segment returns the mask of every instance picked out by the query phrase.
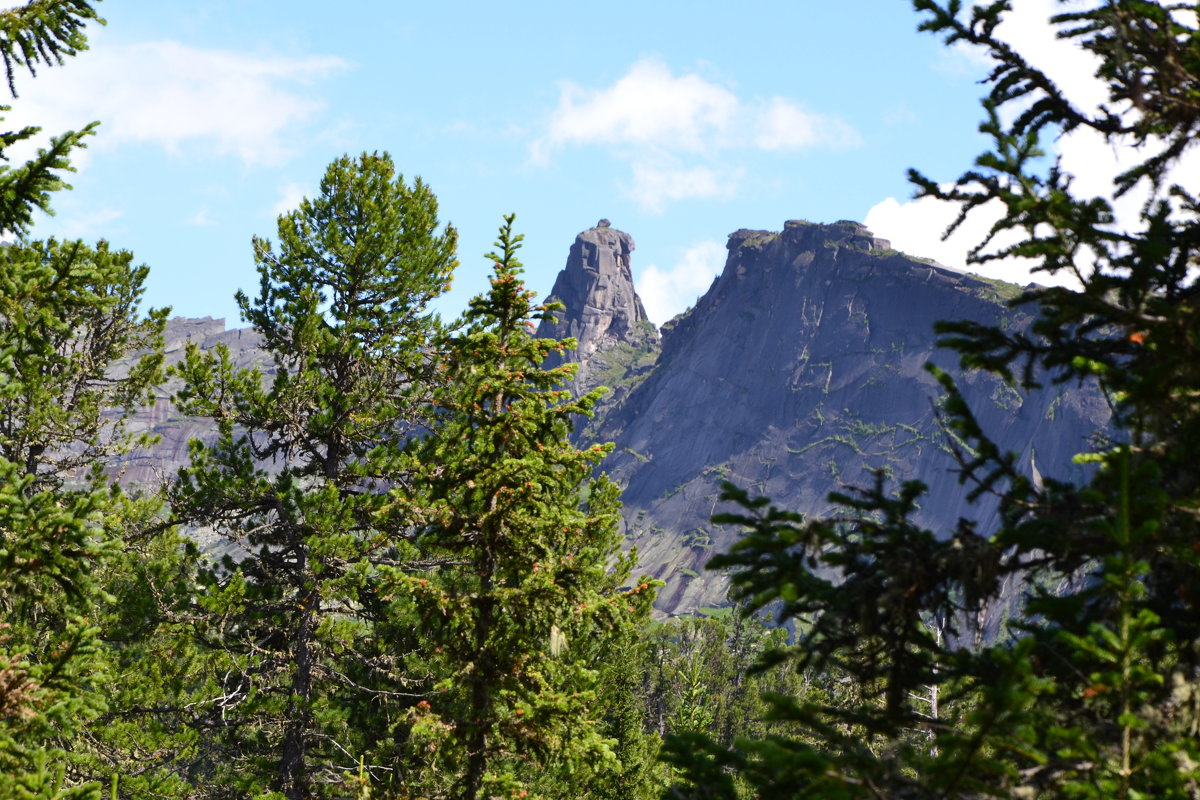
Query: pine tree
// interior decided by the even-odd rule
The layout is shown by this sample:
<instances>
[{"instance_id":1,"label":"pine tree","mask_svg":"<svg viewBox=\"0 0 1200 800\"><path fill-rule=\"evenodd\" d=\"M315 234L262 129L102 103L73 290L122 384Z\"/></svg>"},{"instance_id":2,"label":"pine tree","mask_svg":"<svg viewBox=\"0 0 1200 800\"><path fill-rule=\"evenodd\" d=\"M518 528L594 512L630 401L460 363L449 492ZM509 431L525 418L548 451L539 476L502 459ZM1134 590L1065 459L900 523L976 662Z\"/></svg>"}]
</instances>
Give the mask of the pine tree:
<instances>
[{"instance_id":1,"label":"pine tree","mask_svg":"<svg viewBox=\"0 0 1200 800\"><path fill-rule=\"evenodd\" d=\"M736 568L736 592L757 609L773 602L796 625L798 643L775 654L803 669L842 669L876 699L845 705L778 698L773 712L810 736L740 741L732 752L694 739L674 744L672 757L689 771L681 797L735 797L734 772L760 797L1193 797L1200 782L1200 626L1196 508L1200 507L1196 311L1200 218L1194 175L1173 170L1200 130L1200 44L1195 5L1108 1L1067 9L1050 20L1061 35L1096 55L1110 102L1096 111L1079 105L995 34L1010 4L913 1L927 29L986 49L994 62L983 127L993 146L949 189L913 172L921 194L961 203L962 219L995 200L1008 210L971 257L978 263L1011 254L1036 259L1039 270L1076 274L1083 290L1030 287L1012 302L1036 317L1028 330L1009 330L971 323L941 323L944 343L958 351L963 369L987 369L1027 389L1046 382L1093 382L1111 399L1117 433L1079 458L1096 466L1087 485L1032 479L981 428L949 375L935 371L946 392L946 422L958 440L962 480L972 495L998 497L1002 526L986 537L968 520L953 531L925 531L910 521L924 487L914 482L889 493L883 482L840 499L848 513L834 520L806 520L730 488L743 511L725 519L749 530L743 542L713 565ZM1109 198L1078 196L1068 173L1043 158L1042 138L1088 128L1138 160L1113 182L1115 196L1140 190L1147 197L1138 220L1117 220ZM1021 580L1027 591L1010 639L980 643L969 627L981 609L1000 600L1005 578Z\"/></svg>"},{"instance_id":2,"label":"pine tree","mask_svg":"<svg viewBox=\"0 0 1200 800\"><path fill-rule=\"evenodd\" d=\"M438 225L436 197L420 179L406 185L387 154L365 154L331 163L315 196L278 220L279 249L257 238L253 247L261 280L258 298L237 295L243 315L261 335L274 364L270 374L233 368L227 351L189 349L179 372L186 384L177 397L182 411L215 420L219 436L214 444L191 443L192 461L169 494L177 519L214 528L237 553L204 577L198 634L214 652L205 683L195 698L215 739L208 750L210 791L241 797L275 792L292 799L345 795L344 785L363 771L375 780L387 776L375 757L388 743L395 716L420 698L407 696L405 653L417 646L393 603L378 589L387 573L413 556L409 519L388 493L411 482L394 455L395 446L429 425L430 392L435 383L429 351L438 338L439 323L426 305L446 288L455 264L455 229Z\"/></svg>"},{"instance_id":3,"label":"pine tree","mask_svg":"<svg viewBox=\"0 0 1200 800\"><path fill-rule=\"evenodd\" d=\"M425 761L425 770L414 770L409 792L474 800L484 797L576 797L599 771L620 769L610 740L601 732L602 699L596 696L597 672L613 641L647 614L653 591L646 581L627 591L618 588L628 576L632 557L619 555L617 487L592 471L610 447L596 445L580 451L567 439L572 419L589 413L600 391L573 400L566 387L575 365L542 369L547 356L574 344L530 336L536 321L553 309L536 305L521 280L511 215L500 230L490 291L472 301L462 325L438 361L448 380L436 397L437 423L411 452L423 469L418 476L418 548L442 565L431 575L412 574L398 588L407 590L421 613L420 637L440 682L412 716L408 733L409 752Z\"/></svg>"}]
</instances>

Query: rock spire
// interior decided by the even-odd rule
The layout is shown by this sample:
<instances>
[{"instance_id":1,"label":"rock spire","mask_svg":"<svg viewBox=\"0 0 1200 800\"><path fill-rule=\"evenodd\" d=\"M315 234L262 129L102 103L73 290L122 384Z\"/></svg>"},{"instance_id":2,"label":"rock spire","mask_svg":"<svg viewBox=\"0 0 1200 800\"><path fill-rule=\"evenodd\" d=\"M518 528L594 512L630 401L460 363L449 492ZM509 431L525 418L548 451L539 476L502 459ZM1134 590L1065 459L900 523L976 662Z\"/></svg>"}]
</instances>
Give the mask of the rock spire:
<instances>
[{"instance_id":1,"label":"rock spire","mask_svg":"<svg viewBox=\"0 0 1200 800\"><path fill-rule=\"evenodd\" d=\"M621 365L612 362L615 355L621 362L631 349L640 350L656 345L657 335L634 288L631 270L631 254L635 247L633 236L611 227L608 219L601 219L597 225L578 234L569 252L565 267L558 275L549 299L563 304L554 321L542 320L537 332L538 337L562 339L574 336L578 347L553 362L576 361L581 365L573 388L578 392L590 390Z\"/></svg>"}]
</instances>

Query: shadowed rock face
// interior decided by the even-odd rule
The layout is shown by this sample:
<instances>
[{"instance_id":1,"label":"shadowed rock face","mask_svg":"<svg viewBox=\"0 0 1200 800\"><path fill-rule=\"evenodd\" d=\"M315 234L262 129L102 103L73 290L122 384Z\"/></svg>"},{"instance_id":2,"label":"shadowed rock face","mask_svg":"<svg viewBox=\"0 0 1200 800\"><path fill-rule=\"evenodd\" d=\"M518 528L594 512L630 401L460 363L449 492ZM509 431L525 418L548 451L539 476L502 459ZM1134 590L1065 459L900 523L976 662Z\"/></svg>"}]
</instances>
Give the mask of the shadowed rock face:
<instances>
[{"instance_id":1,"label":"shadowed rock face","mask_svg":"<svg viewBox=\"0 0 1200 800\"><path fill-rule=\"evenodd\" d=\"M624 366L632 348L638 350L655 347L657 335L632 284L631 255L635 246L631 235L610 227L607 220L601 220L598 225L578 234L570 250L565 267L559 274L548 300L562 303L564 308L556 312L554 321L542 320L537 331L538 337L578 340L576 349L551 358L548 365L553 366L564 362L578 362L580 367L572 387L579 394L600 385L613 371L625 372L617 365Z\"/></svg>"},{"instance_id":2,"label":"shadowed rock face","mask_svg":"<svg viewBox=\"0 0 1200 800\"><path fill-rule=\"evenodd\" d=\"M950 531L960 516L980 518L984 531L995 522L993 509L969 507L937 418L938 386L923 367L929 361L954 369L953 355L936 348L932 325L938 319L965 319L1020 326L1029 320L1004 308L1000 297L1017 289L901 254L854 222L823 225L789 221L782 232L740 230L730 237L725 271L692 310L665 326L659 360L623 401L604 410L591 435L616 446L604 467L623 485L628 544L638 547L642 569L668 582L660 593L659 610L678 613L726 603L727 578L703 570L709 556L735 542L739 531L710 525L723 479L808 515L830 512L829 492L870 484L875 469L882 469L895 481L919 479L930 486L917 521L936 531ZM1045 476L1080 479L1084 473L1070 459L1110 417L1099 391L1059 387L1028 395L988 376L971 373L958 381L985 430L1029 469L1035 444L1038 470Z\"/></svg>"}]
</instances>

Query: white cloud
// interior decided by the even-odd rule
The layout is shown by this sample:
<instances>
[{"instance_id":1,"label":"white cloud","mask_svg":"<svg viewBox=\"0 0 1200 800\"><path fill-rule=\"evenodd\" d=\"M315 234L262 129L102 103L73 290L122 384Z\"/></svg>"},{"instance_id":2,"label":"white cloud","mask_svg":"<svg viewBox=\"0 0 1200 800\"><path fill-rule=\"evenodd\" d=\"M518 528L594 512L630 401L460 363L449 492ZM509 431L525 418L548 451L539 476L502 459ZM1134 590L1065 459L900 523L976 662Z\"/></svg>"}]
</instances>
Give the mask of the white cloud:
<instances>
[{"instance_id":1,"label":"white cloud","mask_svg":"<svg viewBox=\"0 0 1200 800\"><path fill-rule=\"evenodd\" d=\"M569 81L562 84L558 106L550 117L545 133L531 144L531 161L545 164L555 152L570 146L602 147L629 165L632 175L631 195L649 209L661 210L666 201L734 195L742 171L734 167L714 168L713 163L729 164L731 152L753 150L783 152L818 148L841 149L857 146L862 139L850 125L836 117L816 113L785 97L743 99L728 87L709 81L697 74L674 75L660 59L647 58L634 63L626 74L607 89L587 89Z\"/></svg>"},{"instance_id":2,"label":"white cloud","mask_svg":"<svg viewBox=\"0 0 1200 800\"><path fill-rule=\"evenodd\" d=\"M632 180L626 191L627 195L648 211L659 213L663 211L668 201L690 198L707 198L733 196L741 172L725 170L717 170L701 165L685 168L666 160L648 161L635 162L632 166Z\"/></svg>"},{"instance_id":3,"label":"white cloud","mask_svg":"<svg viewBox=\"0 0 1200 800\"><path fill-rule=\"evenodd\" d=\"M533 158L543 162L555 148L568 144L615 144L666 147L697 152L704 151L731 126L739 106L739 100L733 93L696 75L673 76L667 67L657 59L643 59L632 66L627 74L608 89L589 90L569 82L562 83L559 104L552 116L547 133L533 144Z\"/></svg>"},{"instance_id":4,"label":"white cloud","mask_svg":"<svg viewBox=\"0 0 1200 800\"><path fill-rule=\"evenodd\" d=\"M272 216L280 216L298 208L305 195L305 187L298 183L290 183L280 188L280 198L273 207L271 211Z\"/></svg>"},{"instance_id":5,"label":"white cloud","mask_svg":"<svg viewBox=\"0 0 1200 800\"><path fill-rule=\"evenodd\" d=\"M759 129L755 137L756 146L764 150L798 150L813 147L827 147L831 149L848 149L861 144L861 136L850 126L840 120L811 113L784 98L774 97L760 115Z\"/></svg>"},{"instance_id":6,"label":"white cloud","mask_svg":"<svg viewBox=\"0 0 1200 800\"><path fill-rule=\"evenodd\" d=\"M727 256L727 248L717 241L706 240L687 249L673 268L663 271L653 264L643 270L636 284L637 291L642 300L650 319L660 325L672 318L692 304L710 285L714 277L721 273Z\"/></svg>"},{"instance_id":7,"label":"white cloud","mask_svg":"<svg viewBox=\"0 0 1200 800\"><path fill-rule=\"evenodd\" d=\"M54 133L78 128L96 119L103 122L93 146L153 144L175 154L197 144L223 155L233 155L248 163L281 163L291 156L289 133L323 107L306 87L348 65L340 59L323 55L300 58L254 55L194 47L171 40L128 44L103 44L58 68L41 71L37 80L23 87L12 117L17 124L37 124Z\"/></svg>"}]
</instances>

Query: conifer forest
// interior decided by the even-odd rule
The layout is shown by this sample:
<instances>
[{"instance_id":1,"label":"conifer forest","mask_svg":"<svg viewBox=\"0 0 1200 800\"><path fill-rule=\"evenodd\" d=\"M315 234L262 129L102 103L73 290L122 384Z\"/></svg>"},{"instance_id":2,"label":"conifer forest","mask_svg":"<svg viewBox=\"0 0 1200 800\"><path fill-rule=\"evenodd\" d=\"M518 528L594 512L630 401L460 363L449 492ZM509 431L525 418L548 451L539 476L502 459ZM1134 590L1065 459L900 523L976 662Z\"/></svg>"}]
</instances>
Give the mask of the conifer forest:
<instances>
[{"instance_id":1,"label":"conifer forest","mask_svg":"<svg viewBox=\"0 0 1200 800\"><path fill-rule=\"evenodd\" d=\"M490 285L454 320L431 311L462 257L432 188L382 150L345 156L328 165L318 188L251 243L259 286L236 296L244 320L263 340L260 366L239 366L224 347L196 347L168 366L162 349L169 310L141 307L148 267L104 241L39 240L30 235L35 212L51 209L96 126L59 133L29 161L0 165L0 800L539 798L1200 799L1200 177L1175 168L1200 139L1200 3L1108 0L1061 4L1050 24L1061 38L1097 56L1109 99L1097 109L1081 103L995 34L1014 0L912 0L914 24L951 47L967 42L989 54L981 114L987 149L950 184L909 172L917 194L958 204L958 226L989 203L1006 209L971 258L1028 257L1046 274L1073 273L1082 289L1028 285L1005 299L1033 320L1025 328L945 319L935 329L957 368L928 367L941 390L940 421L963 494L997 509L990 524L963 517L950 529L928 530L915 519L927 486L886 473L835 495L830 516L802 515L731 479L712 524L739 531L737 543L707 561L731 581L727 606L675 617L653 612L659 581L639 571L637 551L622 547L621 486L601 468L613 446L578 435L607 390L571 391L576 366L559 357L576 343L534 335L556 310L523 282L518 220L498 208ZM1097 386L1111 409L1113 425L1074 458L1089 478L1073 483L1029 473L989 432L959 386L978 371L1025 391L1037 384ZM0 46L14 107L14 77L50 72L88 46L84 29L102 13L100 0L32 0L0 12ZM186 466L155 487L121 481L119 466L153 443L127 421L165 385L179 411L214 433L190 443ZM1104 198L1082 193L1045 151L1055 136L1086 127L1137 156ZM1141 198L1137 218L1117 218L1112 198ZM25 127L0 135L6 151L38 132ZM221 549L197 546L198 530Z\"/></svg>"}]
</instances>

